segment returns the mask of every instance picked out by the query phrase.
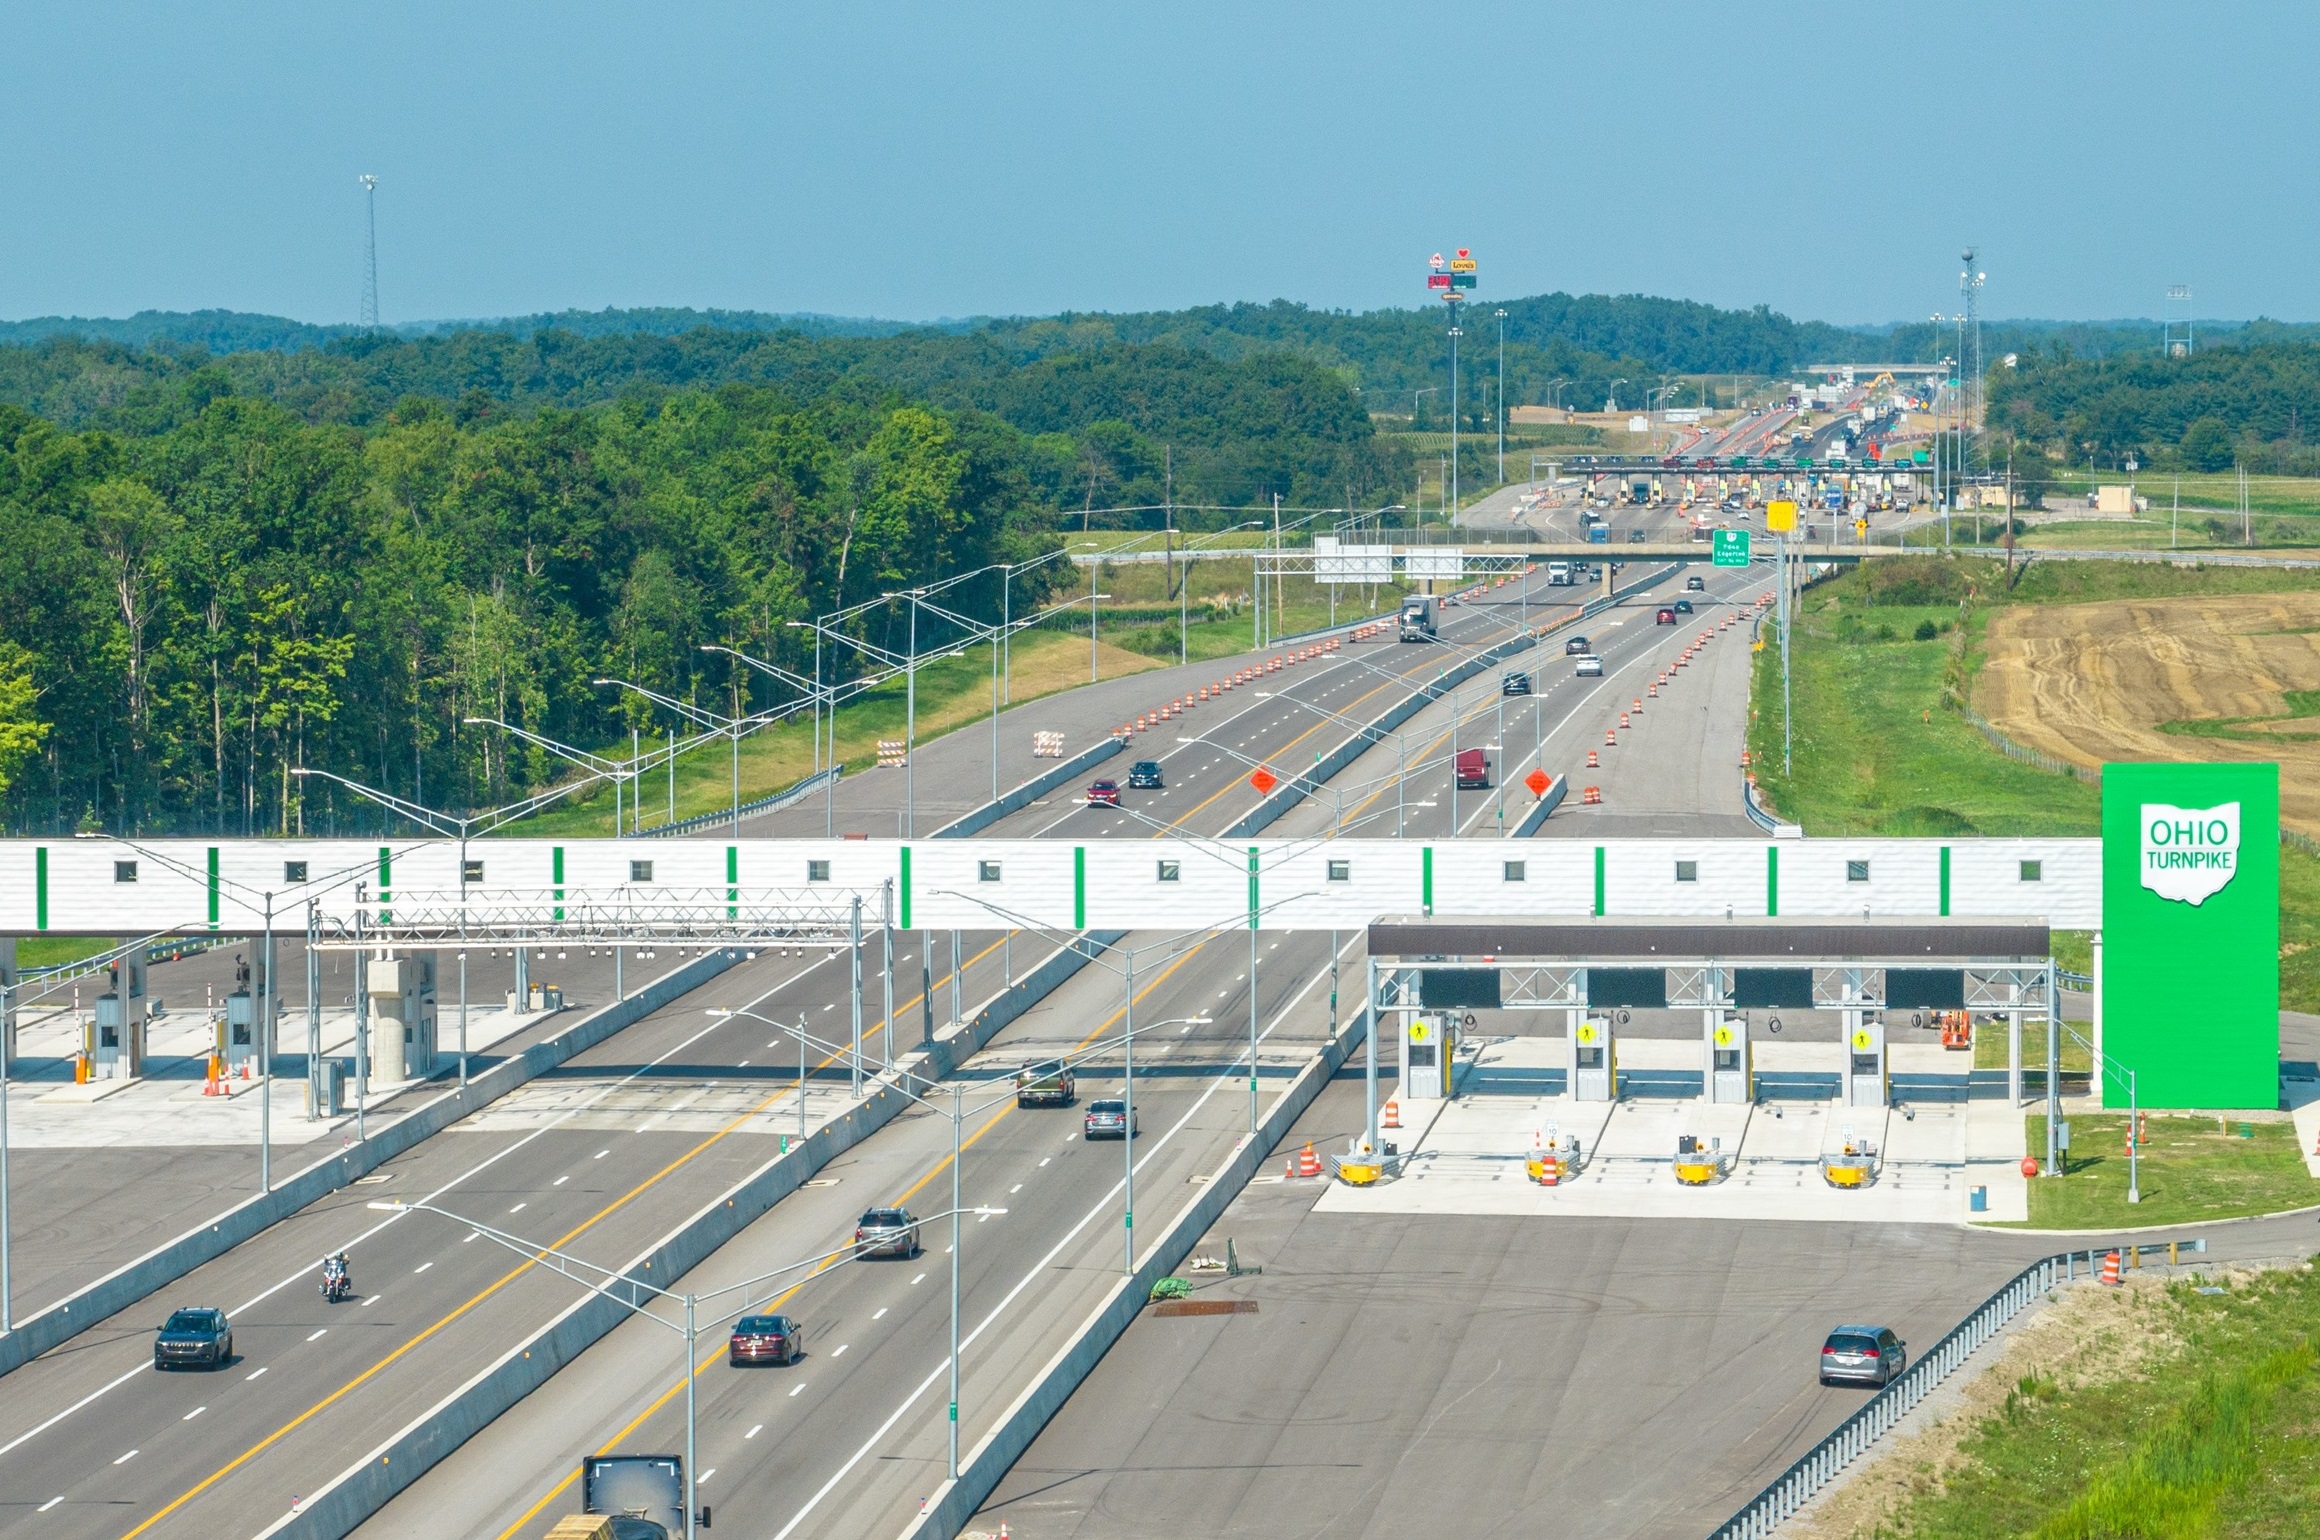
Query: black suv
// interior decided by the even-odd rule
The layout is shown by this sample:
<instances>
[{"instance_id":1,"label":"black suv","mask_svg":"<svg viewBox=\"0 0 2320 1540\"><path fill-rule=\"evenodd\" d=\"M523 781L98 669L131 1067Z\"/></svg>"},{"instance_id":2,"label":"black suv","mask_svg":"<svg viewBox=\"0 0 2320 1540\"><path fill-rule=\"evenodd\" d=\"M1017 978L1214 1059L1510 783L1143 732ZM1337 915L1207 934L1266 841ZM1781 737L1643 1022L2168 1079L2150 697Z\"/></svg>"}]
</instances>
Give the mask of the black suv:
<instances>
[{"instance_id":1,"label":"black suv","mask_svg":"<svg viewBox=\"0 0 2320 1540\"><path fill-rule=\"evenodd\" d=\"M1127 777L1127 786L1133 789L1158 789L1164 786L1163 766L1157 761L1147 760L1134 762Z\"/></svg>"},{"instance_id":2,"label":"black suv","mask_svg":"<svg viewBox=\"0 0 2320 1540\"><path fill-rule=\"evenodd\" d=\"M213 1307L178 1308L158 1330L154 1344L154 1365L157 1370L189 1365L217 1368L226 1366L233 1358L232 1330L224 1310Z\"/></svg>"}]
</instances>

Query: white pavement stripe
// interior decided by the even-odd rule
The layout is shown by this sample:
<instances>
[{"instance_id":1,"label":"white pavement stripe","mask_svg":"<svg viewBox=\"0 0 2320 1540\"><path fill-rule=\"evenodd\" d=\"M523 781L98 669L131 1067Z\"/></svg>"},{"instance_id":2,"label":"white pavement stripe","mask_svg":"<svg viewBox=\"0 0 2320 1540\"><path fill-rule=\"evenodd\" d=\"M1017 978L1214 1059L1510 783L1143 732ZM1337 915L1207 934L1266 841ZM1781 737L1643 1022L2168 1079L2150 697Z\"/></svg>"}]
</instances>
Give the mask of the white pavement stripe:
<instances>
[{"instance_id":1,"label":"white pavement stripe","mask_svg":"<svg viewBox=\"0 0 2320 1540\"><path fill-rule=\"evenodd\" d=\"M421 1201L430 1203L553 1129L560 1122L584 1109L585 1103L482 1160L427 1194ZM142 1364L1 1447L1 1457L144 1371ZM622 1079L604 1088L597 1099L611 1095L618 1087L643 1076L665 1060L685 1050L717 1028L722 1022L706 1027ZM244 1314L291 1284L303 1281L310 1275L303 1266L229 1312L229 1317ZM400 1211L370 1226L336 1249L350 1250L407 1216ZM252 1381L268 1372L270 1366L262 1366L245 1378Z\"/></svg>"},{"instance_id":2,"label":"white pavement stripe","mask_svg":"<svg viewBox=\"0 0 2320 1540\"><path fill-rule=\"evenodd\" d=\"M947 1356L916 1388L908 1393L867 1441L814 1493L772 1540L787 1540L823 1500L875 1448L920 1398L947 1375L949 1364ZM962 1353L1004 1315L1019 1295L1052 1266L1058 1256L1098 1217L1108 1213L1125 1183L1115 1183L1013 1287L985 1319L962 1338L958 1347ZM1237 1089L1242 1080L1230 1065L1211 1081L1189 1109L1134 1165L1138 1171L1155 1159L1174 1136L1188 1125L1217 1091L1229 1086ZM1270 1025L1260 1034L1259 1048L1329 971L1325 966L1277 1010ZM1351 951L1355 943L1349 939L1342 951Z\"/></svg>"}]
</instances>

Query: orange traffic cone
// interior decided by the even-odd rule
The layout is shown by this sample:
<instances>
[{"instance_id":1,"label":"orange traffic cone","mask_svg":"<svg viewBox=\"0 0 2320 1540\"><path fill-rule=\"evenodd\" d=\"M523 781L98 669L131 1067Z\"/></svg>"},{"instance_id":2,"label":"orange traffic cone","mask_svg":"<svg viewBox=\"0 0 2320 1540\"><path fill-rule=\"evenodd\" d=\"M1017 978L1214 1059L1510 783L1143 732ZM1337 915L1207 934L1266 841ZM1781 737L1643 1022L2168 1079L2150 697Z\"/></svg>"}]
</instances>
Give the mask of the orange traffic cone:
<instances>
[{"instance_id":1,"label":"orange traffic cone","mask_svg":"<svg viewBox=\"0 0 2320 1540\"><path fill-rule=\"evenodd\" d=\"M1606 729L1605 746L1616 746L1617 741L1616 736L1616 731L1612 729Z\"/></svg>"},{"instance_id":2,"label":"orange traffic cone","mask_svg":"<svg viewBox=\"0 0 2320 1540\"><path fill-rule=\"evenodd\" d=\"M1599 751L1590 749L1587 754L1586 768L1600 768L1599 759Z\"/></svg>"},{"instance_id":3,"label":"orange traffic cone","mask_svg":"<svg viewBox=\"0 0 2320 1540\"><path fill-rule=\"evenodd\" d=\"M2121 1256L2116 1249L2105 1254L2101 1275L2101 1283L2107 1286L2116 1286L2121 1282L2120 1271Z\"/></svg>"},{"instance_id":4,"label":"orange traffic cone","mask_svg":"<svg viewBox=\"0 0 2320 1540\"><path fill-rule=\"evenodd\" d=\"M1300 1177L1319 1177L1323 1171L1322 1163L1312 1144L1307 1142L1296 1158L1296 1175Z\"/></svg>"},{"instance_id":5,"label":"orange traffic cone","mask_svg":"<svg viewBox=\"0 0 2320 1540\"><path fill-rule=\"evenodd\" d=\"M1402 1126L1398 1115L1398 1099L1389 1099L1383 1110L1382 1127L1386 1129L1398 1129Z\"/></svg>"}]
</instances>

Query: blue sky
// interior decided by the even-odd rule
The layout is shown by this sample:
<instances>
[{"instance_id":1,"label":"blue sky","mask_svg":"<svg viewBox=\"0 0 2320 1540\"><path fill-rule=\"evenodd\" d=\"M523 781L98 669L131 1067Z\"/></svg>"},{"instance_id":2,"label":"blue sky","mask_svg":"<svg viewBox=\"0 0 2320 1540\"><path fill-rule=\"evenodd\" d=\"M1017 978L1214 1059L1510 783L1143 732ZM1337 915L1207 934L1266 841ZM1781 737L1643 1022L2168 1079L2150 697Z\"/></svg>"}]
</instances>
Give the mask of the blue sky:
<instances>
[{"instance_id":1,"label":"blue sky","mask_svg":"<svg viewBox=\"0 0 2320 1540\"><path fill-rule=\"evenodd\" d=\"M2320 53L2320 6L2275 4L1615 5L931 5L664 4L124 5L46 0L12 9L0 89L0 318L222 307L334 322L356 316L363 171L379 174L382 313L391 321L655 303L919 318L1288 298L1350 309L1419 302L1426 256L1465 243L1481 258L1484 297L1558 290L1656 293L1840 321L1909 319L1954 307L1959 246L1981 244L1991 316L2155 316L2166 284L2191 283L2200 316L2320 318L2311 277L2317 209L2307 70Z\"/></svg>"}]
</instances>

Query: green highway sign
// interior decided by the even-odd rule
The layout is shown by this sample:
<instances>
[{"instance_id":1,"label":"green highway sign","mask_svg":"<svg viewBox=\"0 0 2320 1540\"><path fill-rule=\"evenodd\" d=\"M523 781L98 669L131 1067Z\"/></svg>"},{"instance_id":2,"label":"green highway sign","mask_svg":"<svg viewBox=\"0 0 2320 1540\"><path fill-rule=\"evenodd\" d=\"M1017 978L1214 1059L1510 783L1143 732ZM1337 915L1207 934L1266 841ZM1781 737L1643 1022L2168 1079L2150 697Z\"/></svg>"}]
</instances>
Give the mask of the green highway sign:
<instances>
[{"instance_id":1,"label":"green highway sign","mask_svg":"<svg viewBox=\"0 0 2320 1540\"><path fill-rule=\"evenodd\" d=\"M2126 1107L2130 1069L2141 1108L2271 1108L2278 1102L2279 1010L2279 766L2270 763L2112 764L2103 768L2102 1047L2111 1064L2099 1082L2105 1107Z\"/></svg>"},{"instance_id":2,"label":"green highway sign","mask_svg":"<svg viewBox=\"0 0 2320 1540\"><path fill-rule=\"evenodd\" d=\"M1744 529L1717 529L1713 533L1712 565L1719 568L1732 567L1746 567L1750 560L1750 532Z\"/></svg>"}]
</instances>

